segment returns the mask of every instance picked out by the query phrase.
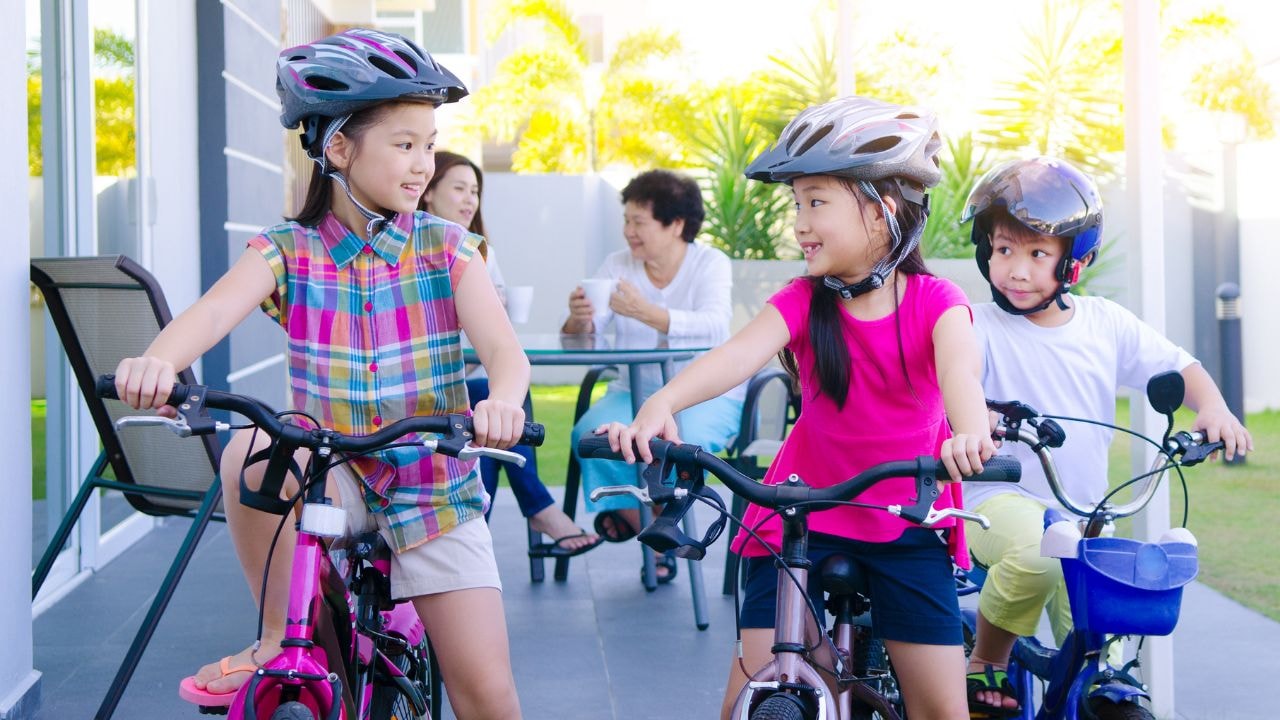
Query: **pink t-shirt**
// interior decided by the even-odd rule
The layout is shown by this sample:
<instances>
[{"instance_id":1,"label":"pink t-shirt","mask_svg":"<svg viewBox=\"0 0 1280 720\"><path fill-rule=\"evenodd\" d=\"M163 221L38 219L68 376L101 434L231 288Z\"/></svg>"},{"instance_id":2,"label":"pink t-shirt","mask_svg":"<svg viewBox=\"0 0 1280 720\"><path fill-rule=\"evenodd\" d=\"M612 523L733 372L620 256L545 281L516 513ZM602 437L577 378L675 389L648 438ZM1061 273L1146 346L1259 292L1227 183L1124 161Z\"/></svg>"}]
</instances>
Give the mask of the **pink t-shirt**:
<instances>
[{"instance_id":1,"label":"pink t-shirt","mask_svg":"<svg viewBox=\"0 0 1280 720\"><path fill-rule=\"evenodd\" d=\"M932 332L939 317L952 306L968 306L963 292L950 281L927 275L907 275L905 293L897 314L871 321L857 320L841 307L840 312L852 367L847 398L842 409L819 390L809 334L809 311L812 289L810 278L797 278L768 300L781 314L792 336L787 348L795 354L801 378L802 412L763 480L767 484L779 484L794 472L811 487L822 488L838 484L873 465L887 461L910 460L922 455L937 455L944 440L951 436L936 372ZM841 507L809 515L810 531L862 541L885 542L896 540L911 523L878 509ZM853 500L878 505L909 504L915 496L913 479L899 478L882 481ZM775 515L756 531L775 551L781 547L781 522ZM768 552L740 530L731 547L744 556L762 556ZM950 543L953 557L967 559L962 525L949 520L939 526L953 527ZM935 509L962 505L960 483L950 483L935 502ZM770 512L752 504L745 514L744 525L753 528ZM903 357L910 382L903 375Z\"/></svg>"}]
</instances>

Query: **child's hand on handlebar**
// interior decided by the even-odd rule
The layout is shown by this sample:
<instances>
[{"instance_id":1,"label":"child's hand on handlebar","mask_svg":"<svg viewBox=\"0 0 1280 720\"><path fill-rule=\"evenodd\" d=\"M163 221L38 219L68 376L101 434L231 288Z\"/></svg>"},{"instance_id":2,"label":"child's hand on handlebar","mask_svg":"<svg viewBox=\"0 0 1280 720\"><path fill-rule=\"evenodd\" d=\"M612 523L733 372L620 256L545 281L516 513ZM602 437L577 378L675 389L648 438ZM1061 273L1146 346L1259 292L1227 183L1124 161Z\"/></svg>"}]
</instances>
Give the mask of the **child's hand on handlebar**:
<instances>
[{"instance_id":1,"label":"child's hand on handlebar","mask_svg":"<svg viewBox=\"0 0 1280 720\"><path fill-rule=\"evenodd\" d=\"M1191 429L1205 433L1208 444L1222 440L1225 459L1231 460L1238 455L1243 456L1254 449L1251 435L1238 419L1222 404L1203 408L1198 414Z\"/></svg>"},{"instance_id":2,"label":"child's hand on handlebar","mask_svg":"<svg viewBox=\"0 0 1280 720\"><path fill-rule=\"evenodd\" d=\"M176 380L176 370L171 362L152 356L144 356L122 359L115 372L115 385L119 399L135 409L156 408L159 415L172 418L177 416L176 409L166 404Z\"/></svg>"},{"instance_id":3,"label":"child's hand on handlebar","mask_svg":"<svg viewBox=\"0 0 1280 720\"><path fill-rule=\"evenodd\" d=\"M477 403L473 411L474 443L479 446L507 449L516 444L522 436L525 417L524 409L519 405L490 397Z\"/></svg>"},{"instance_id":4,"label":"child's hand on handlebar","mask_svg":"<svg viewBox=\"0 0 1280 720\"><path fill-rule=\"evenodd\" d=\"M645 403L630 426L618 422L614 422L596 429L596 434L608 433L610 446L613 451L621 453L625 461L630 464L635 463L637 455L635 450L638 446L640 460L647 464L653 460L649 444L650 439L658 437L674 442L680 442L677 425L670 408L659 402L654 403L656 396Z\"/></svg>"},{"instance_id":5,"label":"child's hand on handlebar","mask_svg":"<svg viewBox=\"0 0 1280 720\"><path fill-rule=\"evenodd\" d=\"M996 451L995 445L990 435L961 434L955 435L944 442L940 451L940 458L950 475L952 481L961 481L964 477L983 471L983 461L988 460Z\"/></svg>"}]
</instances>

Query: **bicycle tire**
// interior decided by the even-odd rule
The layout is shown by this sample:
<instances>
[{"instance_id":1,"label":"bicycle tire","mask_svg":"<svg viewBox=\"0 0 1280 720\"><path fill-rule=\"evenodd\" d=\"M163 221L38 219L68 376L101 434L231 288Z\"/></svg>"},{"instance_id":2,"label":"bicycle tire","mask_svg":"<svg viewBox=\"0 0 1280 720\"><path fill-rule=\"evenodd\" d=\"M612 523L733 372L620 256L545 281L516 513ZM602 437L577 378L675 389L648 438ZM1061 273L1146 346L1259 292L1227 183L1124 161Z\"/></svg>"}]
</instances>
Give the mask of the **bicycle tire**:
<instances>
[{"instance_id":1,"label":"bicycle tire","mask_svg":"<svg viewBox=\"0 0 1280 720\"><path fill-rule=\"evenodd\" d=\"M777 692L763 700L750 715L750 720L812 720L816 717L816 713L811 712L802 699L789 693Z\"/></svg>"},{"instance_id":2,"label":"bicycle tire","mask_svg":"<svg viewBox=\"0 0 1280 720\"><path fill-rule=\"evenodd\" d=\"M900 718L906 718L905 708L902 703L899 684L883 641L872 637L869 628L859 627L857 631L854 662L854 675L869 678L862 684L883 697L890 708ZM887 717L876 708L865 703L855 696L851 712L851 720L881 720ZM876 679L870 679L874 674Z\"/></svg>"},{"instance_id":3,"label":"bicycle tire","mask_svg":"<svg viewBox=\"0 0 1280 720\"><path fill-rule=\"evenodd\" d=\"M271 720L315 720L314 716L308 708L302 703L294 701L279 706L271 715Z\"/></svg>"},{"instance_id":4,"label":"bicycle tire","mask_svg":"<svg viewBox=\"0 0 1280 720\"><path fill-rule=\"evenodd\" d=\"M419 715L408 698L400 691L396 685L385 678L376 678L372 696L370 720L429 720L441 717L441 706L443 691L440 673L433 649L425 634L421 641L405 652L388 658L415 686L426 702L427 713Z\"/></svg>"},{"instance_id":5,"label":"bicycle tire","mask_svg":"<svg viewBox=\"0 0 1280 720\"><path fill-rule=\"evenodd\" d=\"M1089 708L1098 720L1155 720L1153 713L1145 707L1133 702L1116 703L1101 697L1088 698Z\"/></svg>"}]
</instances>

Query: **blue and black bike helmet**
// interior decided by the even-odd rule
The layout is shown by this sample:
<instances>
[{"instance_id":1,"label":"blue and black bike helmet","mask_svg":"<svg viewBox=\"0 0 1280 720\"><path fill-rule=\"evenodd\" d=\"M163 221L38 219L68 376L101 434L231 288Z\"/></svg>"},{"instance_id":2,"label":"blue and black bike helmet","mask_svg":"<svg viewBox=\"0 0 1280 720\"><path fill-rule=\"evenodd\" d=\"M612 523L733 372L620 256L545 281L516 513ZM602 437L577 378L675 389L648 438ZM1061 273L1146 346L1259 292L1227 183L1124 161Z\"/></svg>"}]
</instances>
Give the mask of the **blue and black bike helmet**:
<instances>
[{"instance_id":1,"label":"blue and black bike helmet","mask_svg":"<svg viewBox=\"0 0 1280 720\"><path fill-rule=\"evenodd\" d=\"M885 179L895 180L905 200L921 205L928 215L927 189L937 184L941 176L938 154L942 146L936 116L926 109L889 103L863 97L849 96L805 109L785 127L776 143L755 159L744 172L748 178L768 182L790 182L805 175L829 175L852 178L867 197L879 203L893 240L890 251L872 269L868 277L850 286L829 275L823 282L846 299L882 287L898 265L918 246L925 225L922 221L908 238L903 238L894 216L889 212L872 182Z\"/></svg>"},{"instance_id":2,"label":"blue and black bike helmet","mask_svg":"<svg viewBox=\"0 0 1280 720\"><path fill-rule=\"evenodd\" d=\"M1010 314L1027 315L1042 311L1055 301L1065 309L1062 297L1078 281L1081 270L1101 245L1103 210L1101 198L1093 179L1064 160L1044 156L1023 160L1009 161L990 170L979 180L969 195L961 222L972 221L971 240L976 246L975 258L982 275L990 283L989 266L992 250L991 241L992 221L1001 211L1033 232L1070 241L1056 273L1060 285L1058 292L1041 306L1020 311L991 283L992 296L997 305Z\"/></svg>"}]
</instances>

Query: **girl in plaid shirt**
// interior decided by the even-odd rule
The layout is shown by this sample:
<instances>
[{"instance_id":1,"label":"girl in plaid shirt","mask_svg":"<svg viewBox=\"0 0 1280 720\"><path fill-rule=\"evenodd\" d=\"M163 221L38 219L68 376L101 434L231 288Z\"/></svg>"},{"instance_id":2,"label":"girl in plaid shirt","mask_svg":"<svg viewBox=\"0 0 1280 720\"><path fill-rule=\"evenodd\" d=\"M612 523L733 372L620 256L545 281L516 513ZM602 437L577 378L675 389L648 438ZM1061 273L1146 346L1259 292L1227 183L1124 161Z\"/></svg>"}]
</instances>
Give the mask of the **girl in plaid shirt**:
<instances>
[{"instance_id":1,"label":"girl in plaid shirt","mask_svg":"<svg viewBox=\"0 0 1280 720\"><path fill-rule=\"evenodd\" d=\"M473 411L476 444L507 449L520 438L530 369L482 262L474 263L484 238L415 209L434 171L435 109L468 93L459 80L413 42L394 34L357 29L284 51L277 62L277 85L286 129L302 125L301 143L316 164L306 201L299 215L252 238L240 259L205 295L164 330L141 357L123 360L117 370L119 396L135 407L161 408L176 376L259 306L286 331L293 406L340 433L363 435L399 417L468 412L460 334L465 330L490 376L491 392ZM474 464L402 446L350 462L351 473L331 473L330 490L355 519L375 523L393 547L392 594L397 599L412 599L437 652L453 709L459 718L519 718L520 710L511 670L498 573L483 513L487 499ZM246 430L234 436L222 455L226 515L239 560L256 601L276 518L239 504L240 474L252 485L260 482L265 463L245 467L245 459L258 449ZM258 664L277 654L284 632L293 537L283 536L271 560L261 643L201 669L194 678L196 687L229 700Z\"/></svg>"}]
</instances>

